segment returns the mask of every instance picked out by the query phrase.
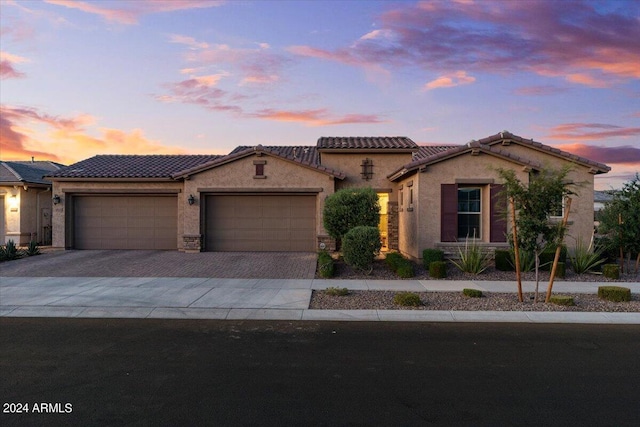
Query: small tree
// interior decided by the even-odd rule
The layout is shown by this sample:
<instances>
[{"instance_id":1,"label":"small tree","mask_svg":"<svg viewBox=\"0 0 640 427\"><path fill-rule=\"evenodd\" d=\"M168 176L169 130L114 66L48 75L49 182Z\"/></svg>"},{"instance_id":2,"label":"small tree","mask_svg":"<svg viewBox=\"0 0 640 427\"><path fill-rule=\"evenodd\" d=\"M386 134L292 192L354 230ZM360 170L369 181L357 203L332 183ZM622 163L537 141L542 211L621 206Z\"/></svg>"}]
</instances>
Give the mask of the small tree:
<instances>
[{"instance_id":1,"label":"small tree","mask_svg":"<svg viewBox=\"0 0 640 427\"><path fill-rule=\"evenodd\" d=\"M330 236L334 238L339 242L348 231L357 226L365 226L378 227L380 207L377 195L373 189L369 188L355 188L351 189L343 189L338 191L332 195L328 196L325 202L323 213L323 220L324 226Z\"/></svg>"},{"instance_id":2,"label":"small tree","mask_svg":"<svg viewBox=\"0 0 640 427\"><path fill-rule=\"evenodd\" d=\"M605 208L600 213L600 220L599 233L605 235L608 248L614 250L621 248L621 268L623 264L624 253L629 260L632 254L636 254L636 261L635 270L637 274L640 258L640 176L637 172L635 176L631 181L624 184L623 189L614 193L613 199L605 204ZM620 271L625 271L622 267Z\"/></svg>"},{"instance_id":3,"label":"small tree","mask_svg":"<svg viewBox=\"0 0 640 427\"><path fill-rule=\"evenodd\" d=\"M516 176L513 170L498 169L498 173L504 182L506 194L513 206L514 235L516 236L516 248L533 254L535 261L535 275L536 281L534 302L538 301L539 285L540 255L545 248L550 247L555 248L562 243L564 228L562 223L554 223L550 221L551 213L557 212L557 204L563 201L565 197L571 194L565 180L571 168L566 167L559 170L543 170L535 174L531 174L528 185L523 184ZM517 275L520 278L519 263L516 263ZM522 302L521 290L518 296Z\"/></svg>"}]
</instances>

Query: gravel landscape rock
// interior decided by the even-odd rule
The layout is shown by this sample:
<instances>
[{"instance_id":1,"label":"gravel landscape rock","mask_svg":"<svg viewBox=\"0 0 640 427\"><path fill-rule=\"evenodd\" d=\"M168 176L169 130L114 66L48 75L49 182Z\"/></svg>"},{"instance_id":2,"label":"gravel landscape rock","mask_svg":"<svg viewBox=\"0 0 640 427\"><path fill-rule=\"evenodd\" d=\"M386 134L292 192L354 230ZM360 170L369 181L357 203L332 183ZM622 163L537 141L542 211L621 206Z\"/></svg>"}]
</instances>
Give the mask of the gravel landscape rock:
<instances>
[{"instance_id":1,"label":"gravel landscape rock","mask_svg":"<svg viewBox=\"0 0 640 427\"><path fill-rule=\"evenodd\" d=\"M541 271L540 276L540 287L541 291L538 303L533 303L533 293L525 293L525 299L523 303L518 302L514 287L514 293L493 293L485 292L483 298L468 298L460 292L418 292L423 304L419 307L404 307L394 304L393 299L396 291L352 291L346 296L330 296L321 291L313 291L309 309L330 309L353 310L368 309L391 310L443 310L476 311L523 311L640 312L640 296L632 293L632 301L615 303L599 299L595 294L580 294L562 293L574 298L575 306L564 306L543 302L549 277L549 271ZM383 259L378 259L370 272L359 271L347 265L341 260L337 260L334 279L387 280L400 280L385 264ZM515 272L498 271L493 267L478 275L463 273L452 265L448 265L446 280L503 281L516 281ZM568 270L565 279L556 279L556 283L563 282L598 282L623 286L625 282L639 282L640 278L638 274L625 274L618 280L607 279L600 274L588 274L578 275ZM408 280L433 280L421 265L414 264L416 276ZM522 281L535 281L535 275L532 271L522 274Z\"/></svg>"}]
</instances>

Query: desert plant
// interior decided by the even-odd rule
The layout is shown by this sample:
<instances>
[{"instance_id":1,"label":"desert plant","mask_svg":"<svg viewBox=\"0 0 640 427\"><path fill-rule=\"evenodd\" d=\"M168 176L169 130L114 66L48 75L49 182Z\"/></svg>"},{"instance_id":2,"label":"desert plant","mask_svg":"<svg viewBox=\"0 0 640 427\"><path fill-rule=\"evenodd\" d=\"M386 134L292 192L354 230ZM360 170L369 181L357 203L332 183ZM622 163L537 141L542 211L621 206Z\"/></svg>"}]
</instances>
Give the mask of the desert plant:
<instances>
[{"instance_id":1,"label":"desert plant","mask_svg":"<svg viewBox=\"0 0 640 427\"><path fill-rule=\"evenodd\" d=\"M10 260L14 260L20 258L21 254L21 252L15 244L16 243L12 240L8 240L5 246L4 247L3 255L5 260L9 261Z\"/></svg>"},{"instance_id":2,"label":"desert plant","mask_svg":"<svg viewBox=\"0 0 640 427\"><path fill-rule=\"evenodd\" d=\"M557 305L570 306L574 306L575 304L573 297L569 296L558 295L554 295L550 297L549 302Z\"/></svg>"},{"instance_id":3,"label":"desert plant","mask_svg":"<svg viewBox=\"0 0 640 427\"><path fill-rule=\"evenodd\" d=\"M33 256L41 254L40 250L36 242L34 241L30 241L25 252L26 256Z\"/></svg>"},{"instance_id":4,"label":"desert plant","mask_svg":"<svg viewBox=\"0 0 640 427\"><path fill-rule=\"evenodd\" d=\"M344 235L343 242L343 256L346 263L357 268L364 270L371 269L375 256L380 252L381 245L379 229L377 227L365 226L359 226L351 229Z\"/></svg>"},{"instance_id":5,"label":"desert plant","mask_svg":"<svg viewBox=\"0 0 640 427\"><path fill-rule=\"evenodd\" d=\"M576 243L573 254L569 256L573 271L578 274L593 272L595 268L599 266L605 262L605 260L602 256L602 251L599 247L594 249L593 244L593 238L587 247L582 240L577 240Z\"/></svg>"},{"instance_id":6,"label":"desert plant","mask_svg":"<svg viewBox=\"0 0 640 427\"><path fill-rule=\"evenodd\" d=\"M423 249L423 264L425 269L428 270L431 262L442 261L444 260L444 251L437 249Z\"/></svg>"},{"instance_id":7,"label":"desert plant","mask_svg":"<svg viewBox=\"0 0 640 427\"><path fill-rule=\"evenodd\" d=\"M481 290L469 288L464 288L463 291L463 295L473 298L479 298L483 296L483 294Z\"/></svg>"},{"instance_id":8,"label":"desert plant","mask_svg":"<svg viewBox=\"0 0 640 427\"><path fill-rule=\"evenodd\" d=\"M329 287L323 292L326 294L332 296L346 296L349 294L349 290L346 288Z\"/></svg>"},{"instance_id":9,"label":"desert plant","mask_svg":"<svg viewBox=\"0 0 640 427\"><path fill-rule=\"evenodd\" d=\"M607 278L616 280L619 279L620 275L620 270L618 265L616 264L605 264L603 267L603 275Z\"/></svg>"},{"instance_id":10,"label":"desert plant","mask_svg":"<svg viewBox=\"0 0 640 427\"><path fill-rule=\"evenodd\" d=\"M494 254L495 260L495 268L500 271L514 271L514 268L511 262L511 258L512 256L511 251L507 250L496 249Z\"/></svg>"},{"instance_id":11,"label":"desert plant","mask_svg":"<svg viewBox=\"0 0 640 427\"><path fill-rule=\"evenodd\" d=\"M394 295L394 304L402 306L412 306L417 307L423 304L420 298L416 293L408 292L399 292Z\"/></svg>"},{"instance_id":12,"label":"desert plant","mask_svg":"<svg viewBox=\"0 0 640 427\"><path fill-rule=\"evenodd\" d=\"M520 266L522 272L529 272L534 271L535 267L535 257L534 253L528 251L520 250L519 253ZM512 249L510 252L510 263L515 271L515 253Z\"/></svg>"},{"instance_id":13,"label":"desert plant","mask_svg":"<svg viewBox=\"0 0 640 427\"><path fill-rule=\"evenodd\" d=\"M318 267L318 271L321 277L328 278L333 277L335 269L334 262L333 258L331 256L328 252L323 250L318 253L318 262L317 260Z\"/></svg>"},{"instance_id":14,"label":"desert plant","mask_svg":"<svg viewBox=\"0 0 640 427\"><path fill-rule=\"evenodd\" d=\"M435 261L430 263L429 268L429 276L433 278L445 278L446 276L446 266L447 266L446 262L442 261Z\"/></svg>"},{"instance_id":15,"label":"desert plant","mask_svg":"<svg viewBox=\"0 0 640 427\"><path fill-rule=\"evenodd\" d=\"M623 287L617 286L599 286L598 289L598 296L599 298L614 302L625 302L631 300L631 295L630 288Z\"/></svg>"},{"instance_id":16,"label":"desert plant","mask_svg":"<svg viewBox=\"0 0 640 427\"><path fill-rule=\"evenodd\" d=\"M483 251L473 240L470 246L468 238L465 242L464 250L458 247L459 260L451 260L452 263L459 269L464 272L474 274L479 274L486 270L491 265L491 254Z\"/></svg>"}]
</instances>

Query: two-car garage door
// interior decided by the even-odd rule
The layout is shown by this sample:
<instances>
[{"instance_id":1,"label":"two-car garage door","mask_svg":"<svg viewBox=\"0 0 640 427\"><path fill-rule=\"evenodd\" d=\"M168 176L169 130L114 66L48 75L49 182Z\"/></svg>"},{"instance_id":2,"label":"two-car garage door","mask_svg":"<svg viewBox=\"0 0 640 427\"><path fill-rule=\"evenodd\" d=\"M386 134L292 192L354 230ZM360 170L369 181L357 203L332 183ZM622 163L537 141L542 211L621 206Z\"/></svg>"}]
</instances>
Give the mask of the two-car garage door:
<instances>
[{"instance_id":1,"label":"two-car garage door","mask_svg":"<svg viewBox=\"0 0 640 427\"><path fill-rule=\"evenodd\" d=\"M205 221L206 251L314 251L316 235L315 225L316 211L316 195L211 195L206 197Z\"/></svg>"},{"instance_id":2,"label":"two-car garage door","mask_svg":"<svg viewBox=\"0 0 640 427\"><path fill-rule=\"evenodd\" d=\"M144 249L177 250L177 199L176 195L168 196L148 196L144 195L128 196L100 196L74 196L74 231L74 249Z\"/></svg>"}]
</instances>

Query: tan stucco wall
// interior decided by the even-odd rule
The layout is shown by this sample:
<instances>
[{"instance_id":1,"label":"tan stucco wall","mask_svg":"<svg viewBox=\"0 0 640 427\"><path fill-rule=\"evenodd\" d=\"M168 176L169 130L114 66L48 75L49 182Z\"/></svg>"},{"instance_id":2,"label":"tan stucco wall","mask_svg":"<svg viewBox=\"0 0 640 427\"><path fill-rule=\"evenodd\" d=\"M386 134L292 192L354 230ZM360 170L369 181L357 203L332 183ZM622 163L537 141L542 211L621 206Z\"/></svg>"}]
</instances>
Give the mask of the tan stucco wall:
<instances>
[{"instance_id":1,"label":"tan stucco wall","mask_svg":"<svg viewBox=\"0 0 640 427\"><path fill-rule=\"evenodd\" d=\"M523 167L501 159L485 154L474 156L470 154L465 154L449 160L428 166L425 172L414 175L415 180L420 182L417 214L422 220L416 229L418 237L417 247L407 248L410 253L420 257L423 249L437 247L441 237L441 184L455 184L457 180L477 180L482 190L482 221L481 241L486 243L490 241L489 224L490 196L487 181L492 179L495 184L502 183L495 168L511 168L515 170L519 179L528 181L528 173L523 171Z\"/></svg>"},{"instance_id":2,"label":"tan stucco wall","mask_svg":"<svg viewBox=\"0 0 640 427\"><path fill-rule=\"evenodd\" d=\"M342 181L338 181L336 185L336 190L353 187L370 187L378 190L382 189L395 188L395 185L388 180L387 176L412 160L411 153L393 154L395 153L384 153L380 154L364 152L360 153L323 153L321 155L321 161L322 165L339 171L344 173L347 177ZM362 170L361 163L367 158L373 160L373 174L372 179L368 180L363 179L361 175ZM396 190L390 194L390 201L397 201Z\"/></svg>"},{"instance_id":3,"label":"tan stucco wall","mask_svg":"<svg viewBox=\"0 0 640 427\"><path fill-rule=\"evenodd\" d=\"M518 178L523 182L528 182L529 174L521 165L483 153L477 156L467 154L445 161L428 166L426 170L400 182L402 184L412 179L420 184L416 218L412 220L409 212L401 212L400 221L402 233L412 230L412 226L415 222L415 233L418 237L414 245L412 238L401 238L400 250L410 255L419 258L423 249L437 247L440 242L441 184L454 184L458 180L492 180L496 184L503 183L495 169L514 169ZM576 238L590 239L593 228L593 175L589 173L587 168L576 165L568 179L582 184L572 190L580 195L573 196L570 216L570 223L565 242L570 248L574 247ZM520 146L516 155L525 158L531 158L541 164L555 168L559 168L568 162L561 159ZM479 185L482 189L482 242L488 243L490 239L489 230L489 219L490 197L488 185ZM514 145L500 149L511 151ZM403 227L403 222L407 224Z\"/></svg>"},{"instance_id":4,"label":"tan stucco wall","mask_svg":"<svg viewBox=\"0 0 640 427\"><path fill-rule=\"evenodd\" d=\"M289 189L293 191L301 189L322 189L317 193L316 212L316 223L317 235L321 236L327 234L323 227L322 212L325 198L335 192L334 178L322 172L268 155L252 155L191 176L185 183L184 193L186 197L192 193L197 200L195 206L187 206L184 218L184 234L189 235L201 234L201 224L200 220L201 210L200 204L201 198L201 191L206 189L233 190L244 192L251 189L255 189L261 192L278 191ZM264 170L265 178L260 179L254 178L255 172L254 160L265 161Z\"/></svg>"},{"instance_id":5,"label":"tan stucco wall","mask_svg":"<svg viewBox=\"0 0 640 427\"><path fill-rule=\"evenodd\" d=\"M41 211L44 208L51 207L51 192L41 187L20 186L14 187L5 186L0 188L0 196L4 196L3 213L2 218L3 224L0 228L1 235L0 240L2 245L8 240L12 240L19 245L27 245L32 238L37 242L42 242Z\"/></svg>"},{"instance_id":6,"label":"tan stucco wall","mask_svg":"<svg viewBox=\"0 0 640 427\"><path fill-rule=\"evenodd\" d=\"M183 232L182 225L185 205L187 204L186 199L182 190L184 184L180 181L170 182L118 181L101 181L93 182L71 181L55 181L53 184L52 195L59 195L61 198L61 203L52 206L52 224L53 228L52 241L52 246L61 248L70 246L66 239L65 214L66 208L70 205L73 194L89 194L94 193L97 195L108 193L125 195L143 192L150 192L157 191L161 193L165 191L173 191L180 192L177 194L178 212L178 234L176 237L179 249L182 242L182 236Z\"/></svg>"},{"instance_id":7,"label":"tan stucco wall","mask_svg":"<svg viewBox=\"0 0 640 427\"><path fill-rule=\"evenodd\" d=\"M398 183L396 191L398 199L398 217L399 225L398 230L399 234L398 239L400 252L413 258L418 258L422 256L417 254L419 250L419 240L415 230L418 229L421 222L429 221L429 218L421 218L418 207L420 205L419 198L419 193L420 183L415 174ZM410 203L410 194L412 188L413 190L413 207ZM399 196L402 191L402 197Z\"/></svg>"}]
</instances>

